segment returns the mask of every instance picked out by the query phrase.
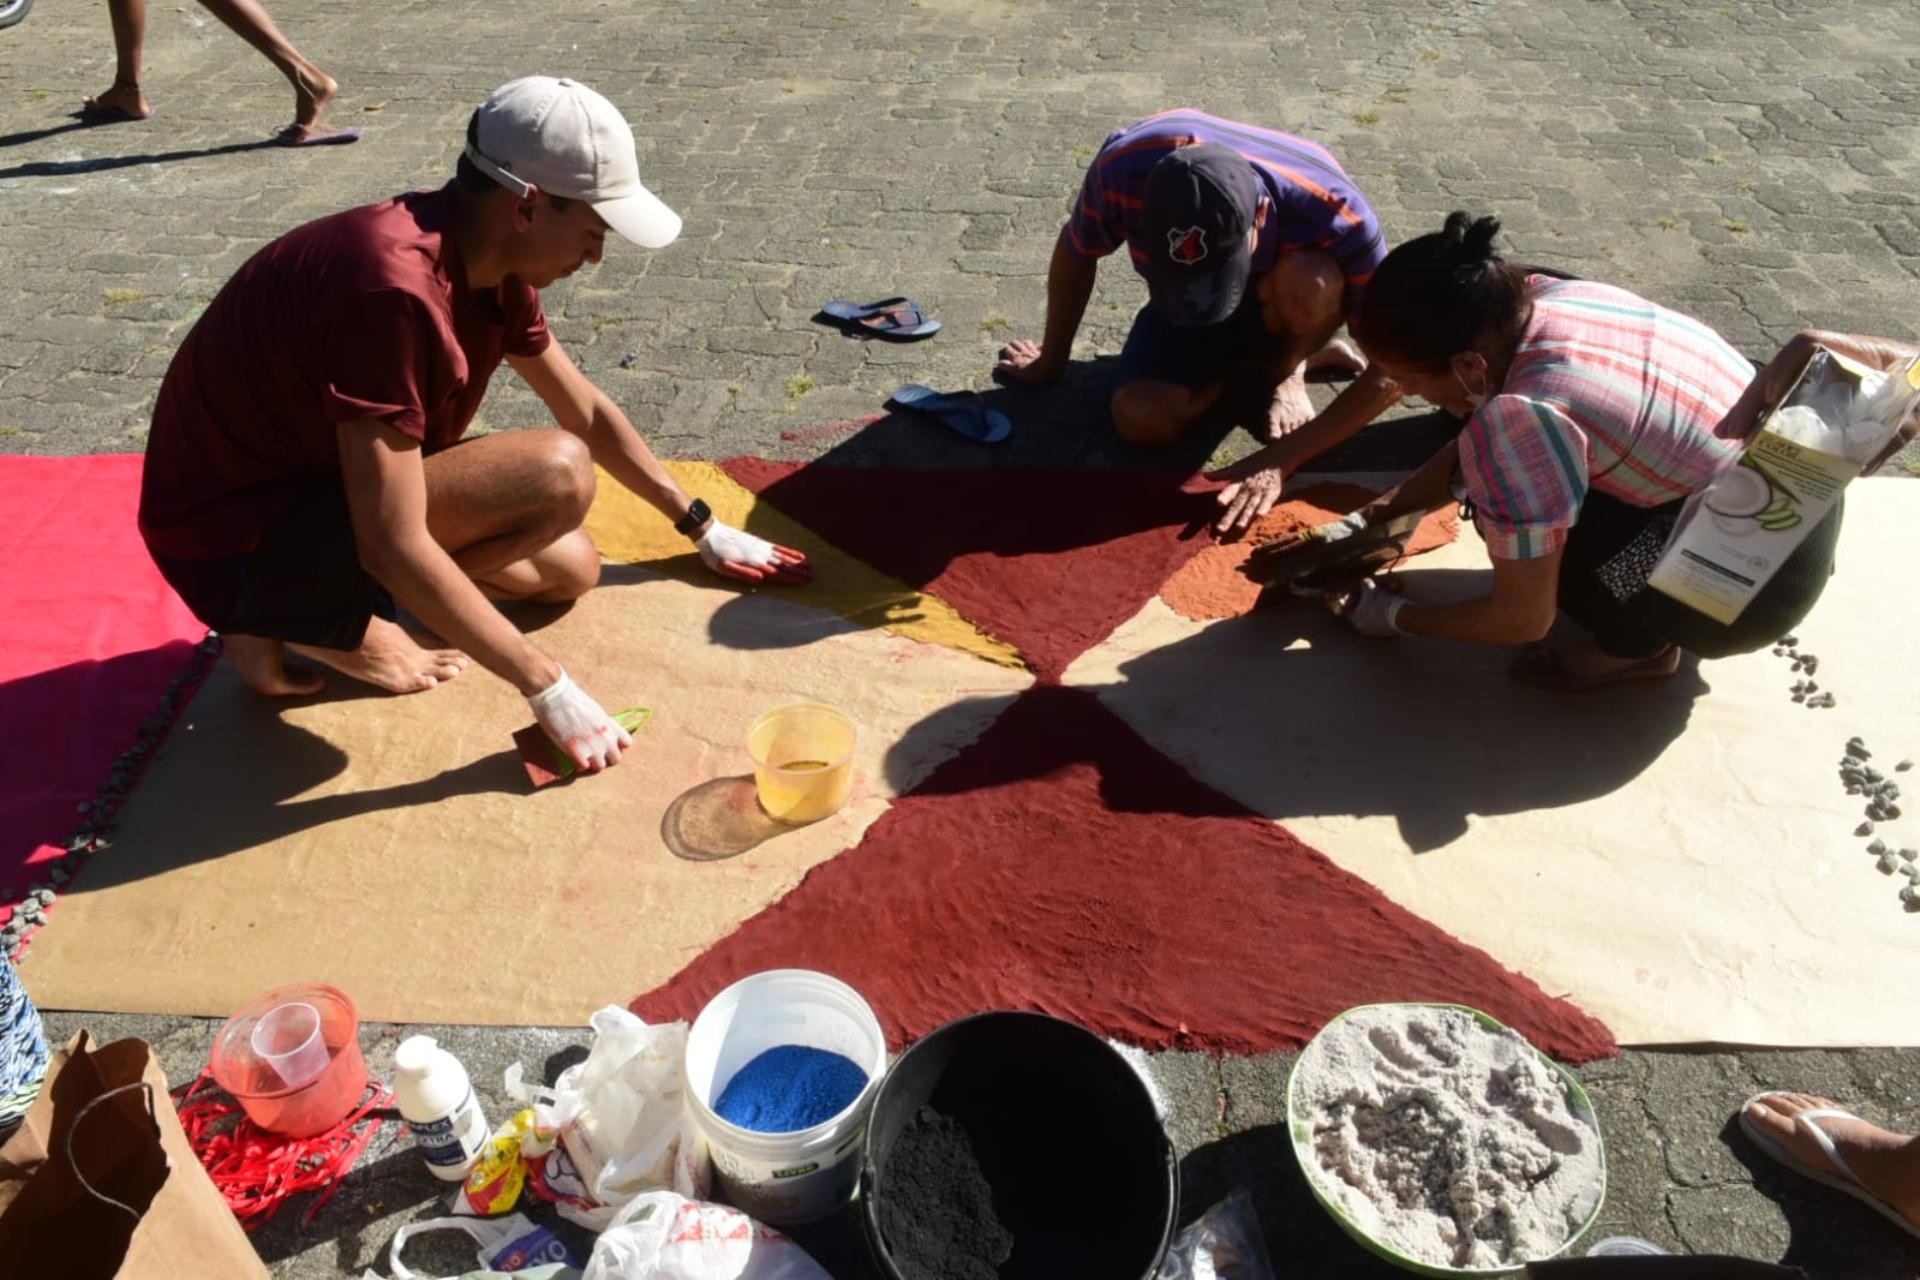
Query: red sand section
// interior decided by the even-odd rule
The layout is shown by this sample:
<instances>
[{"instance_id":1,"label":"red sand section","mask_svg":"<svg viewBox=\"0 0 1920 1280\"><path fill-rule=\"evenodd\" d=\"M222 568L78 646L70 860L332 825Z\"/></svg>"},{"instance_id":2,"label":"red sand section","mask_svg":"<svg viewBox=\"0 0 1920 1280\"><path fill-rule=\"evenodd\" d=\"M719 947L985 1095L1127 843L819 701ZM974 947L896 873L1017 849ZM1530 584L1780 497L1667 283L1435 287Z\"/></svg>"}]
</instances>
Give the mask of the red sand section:
<instances>
[{"instance_id":1,"label":"red sand section","mask_svg":"<svg viewBox=\"0 0 1920 1280\"><path fill-rule=\"evenodd\" d=\"M1263 588L1240 571L1254 550L1270 543L1298 535L1315 526L1358 509L1378 495L1358 486L1327 483L1304 488L1257 521L1244 538L1207 547L1181 567L1164 585L1159 593L1168 606L1189 620L1200 621L1238 617L1255 608ZM1408 544L1407 556L1417 555L1453 541L1458 534L1458 521L1450 508L1425 516Z\"/></svg>"},{"instance_id":2,"label":"red sand section","mask_svg":"<svg viewBox=\"0 0 1920 1280\"><path fill-rule=\"evenodd\" d=\"M1054 677L1138 611L1180 565L1211 543L1206 523L1217 516L1216 484L1171 471L925 470L848 468L736 459L721 464L735 479L837 547L895 578L940 597L981 630L1017 647L1037 675Z\"/></svg>"},{"instance_id":3,"label":"red sand section","mask_svg":"<svg viewBox=\"0 0 1920 1280\"><path fill-rule=\"evenodd\" d=\"M0 902L11 902L43 874L34 867L65 852L63 842L81 821L76 807L104 780L115 756L133 744L141 722L155 713L168 684L187 666L204 631L155 571L134 523L142 458L133 454L72 458L0 457L0 616L0 798Z\"/></svg>"},{"instance_id":4,"label":"red sand section","mask_svg":"<svg viewBox=\"0 0 1920 1280\"><path fill-rule=\"evenodd\" d=\"M747 973L796 965L831 972L869 999L896 1048L963 1014L997 1008L1043 1010L1139 1045L1245 1053L1300 1048L1330 1017L1355 1004L1401 1000L1449 1001L1475 1006L1516 1027L1550 1055L1578 1063L1618 1052L1607 1027L1409 913L1272 824L1189 777L1083 690L1044 685L1025 693L985 735L882 816L856 848L813 870L797 889L709 950L667 985L633 1002L647 1020L692 1019L711 996Z\"/></svg>"}]
</instances>

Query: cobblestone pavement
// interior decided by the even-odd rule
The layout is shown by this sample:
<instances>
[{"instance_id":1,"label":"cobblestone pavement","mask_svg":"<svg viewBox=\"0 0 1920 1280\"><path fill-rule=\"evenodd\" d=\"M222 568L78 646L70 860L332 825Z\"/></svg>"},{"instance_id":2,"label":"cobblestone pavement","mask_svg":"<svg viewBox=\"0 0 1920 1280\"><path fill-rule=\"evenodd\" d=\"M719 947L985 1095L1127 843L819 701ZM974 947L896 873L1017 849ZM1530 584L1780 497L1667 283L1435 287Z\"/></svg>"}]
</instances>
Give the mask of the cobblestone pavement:
<instances>
[{"instance_id":1,"label":"cobblestone pavement","mask_svg":"<svg viewBox=\"0 0 1920 1280\"><path fill-rule=\"evenodd\" d=\"M161 114L144 124L78 129L68 113L113 76L102 8L44 1L0 43L0 451L62 453L139 449L157 382L187 325L254 247L302 220L448 176L469 110L499 81L534 70L572 74L608 93L636 123L647 181L688 218L682 242L654 256L624 246L547 297L556 332L666 454L816 456L858 464L981 465L970 446L899 423L851 436L831 426L872 412L899 382L986 387L993 348L1010 336L1038 336L1048 248L1085 163L1111 127L1180 103L1317 136L1346 161L1397 240L1431 228L1454 206L1500 214L1516 255L1620 283L1704 318L1756 357L1805 324L1915 337L1920 207L1913 185L1920 63L1893 1L1345 0L1313 5L1034 0L706 0L641 6L558 0L536 7L282 0L273 9L295 44L343 82L334 120L369 130L348 149L284 151L261 141L289 118L288 90L265 63L194 5L152 5L145 83ZM1642 1234L1673 1248L1783 1257L1820 1277L1912 1277L1920 1249L1850 1202L1777 1173L1730 1131L1731 1109L1760 1086L1822 1089L1888 1121L1920 1124L1920 1053L1633 1052L1584 1072L1602 1112L1613 1169L1603 1230ZM1153 1063L1173 1102L1191 1212L1233 1185L1250 1185L1288 1273L1375 1275L1303 1194L1280 1128L1287 1057L1221 1060L1167 1053ZM998 464L1132 464L1102 420L1112 358L1144 293L1130 272L1110 263L1095 294L1073 372L1058 388L994 392L1019 426ZM286 1214L257 1239L280 1277L359 1276L401 1220L426 1214L433 1189L404 1150L385 1148L313 1225ZM854 342L809 322L820 301L914 294L948 326L933 342L907 346ZM445 1029L488 1087L509 1060L540 1066L578 1033ZM178 1082L203 1062L212 1027L198 1020L89 1017L98 1030L153 1038ZM539 422L538 404L503 377L484 418L493 427ZM53 1014L62 1035L84 1019Z\"/></svg>"}]
</instances>

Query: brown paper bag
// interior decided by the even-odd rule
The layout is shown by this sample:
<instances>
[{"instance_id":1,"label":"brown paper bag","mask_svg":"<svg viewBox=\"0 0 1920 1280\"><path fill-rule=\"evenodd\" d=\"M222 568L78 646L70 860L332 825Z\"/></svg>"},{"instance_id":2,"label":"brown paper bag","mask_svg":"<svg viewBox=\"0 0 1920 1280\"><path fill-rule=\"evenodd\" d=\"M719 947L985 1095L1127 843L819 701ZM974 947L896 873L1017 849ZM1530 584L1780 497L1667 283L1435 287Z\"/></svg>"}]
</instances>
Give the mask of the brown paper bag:
<instances>
[{"instance_id":1,"label":"brown paper bag","mask_svg":"<svg viewBox=\"0 0 1920 1280\"><path fill-rule=\"evenodd\" d=\"M264 1280L269 1273L191 1149L175 1113L164 1076L145 1042L129 1038L97 1049L84 1030L52 1058L44 1088L18 1131L0 1149L0 1273L46 1280Z\"/></svg>"}]
</instances>

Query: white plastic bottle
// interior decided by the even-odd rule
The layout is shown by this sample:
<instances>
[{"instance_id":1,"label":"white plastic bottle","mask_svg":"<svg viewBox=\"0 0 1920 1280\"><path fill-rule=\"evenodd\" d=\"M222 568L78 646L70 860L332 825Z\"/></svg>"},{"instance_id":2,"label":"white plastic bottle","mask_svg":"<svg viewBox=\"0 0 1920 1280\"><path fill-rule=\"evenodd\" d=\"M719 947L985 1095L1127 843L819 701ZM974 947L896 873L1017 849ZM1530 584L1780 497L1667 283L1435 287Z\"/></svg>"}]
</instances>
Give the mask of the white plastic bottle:
<instances>
[{"instance_id":1,"label":"white plastic bottle","mask_svg":"<svg viewBox=\"0 0 1920 1280\"><path fill-rule=\"evenodd\" d=\"M463 1180L488 1139L489 1128L465 1069L451 1053L439 1047L431 1036L413 1036L402 1042L395 1053L393 1090L397 1106L430 1170L443 1181Z\"/></svg>"}]
</instances>

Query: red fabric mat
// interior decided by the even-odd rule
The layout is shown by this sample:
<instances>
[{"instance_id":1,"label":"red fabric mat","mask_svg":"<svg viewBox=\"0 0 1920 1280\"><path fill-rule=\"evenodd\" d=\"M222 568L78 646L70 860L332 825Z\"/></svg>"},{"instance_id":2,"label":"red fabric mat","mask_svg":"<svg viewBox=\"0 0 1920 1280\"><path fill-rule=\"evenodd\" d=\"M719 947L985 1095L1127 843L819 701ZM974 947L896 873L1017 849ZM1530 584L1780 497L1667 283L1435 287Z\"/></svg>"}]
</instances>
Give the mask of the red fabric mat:
<instances>
[{"instance_id":1,"label":"red fabric mat","mask_svg":"<svg viewBox=\"0 0 1920 1280\"><path fill-rule=\"evenodd\" d=\"M893 577L938 596L982 631L1017 647L1038 676L1058 677L1073 661L1135 614L1186 559L1212 544L1206 523L1219 515L1211 482L1170 471L920 470L850 468L735 459L721 464L732 477L835 546Z\"/></svg>"},{"instance_id":2,"label":"red fabric mat","mask_svg":"<svg viewBox=\"0 0 1920 1280\"><path fill-rule=\"evenodd\" d=\"M0 457L0 648L0 855L0 902L13 902L31 882L45 878L45 864L65 853L64 842L82 821L77 808L106 780L116 755L134 745L142 722L156 713L169 683L190 665L194 645L206 632L160 577L144 547L135 522L142 458L134 454L67 458Z\"/></svg>"},{"instance_id":3,"label":"red fabric mat","mask_svg":"<svg viewBox=\"0 0 1920 1280\"><path fill-rule=\"evenodd\" d=\"M713 995L740 977L767 969L802 966L835 974L866 996L896 1047L964 1014L995 1008L1042 1010L1142 1046L1247 1053L1299 1048L1331 1017L1350 1006L1377 1001L1454 1001L1490 1012L1557 1058L1579 1062L1614 1054L1618 1048L1605 1025L1408 912L1278 827L1198 782L1147 744L1088 691L1043 685L1024 694L984 736L890 808L855 848L814 869L790 895L749 921L632 1008L649 1021L693 1018Z\"/></svg>"}]
</instances>

